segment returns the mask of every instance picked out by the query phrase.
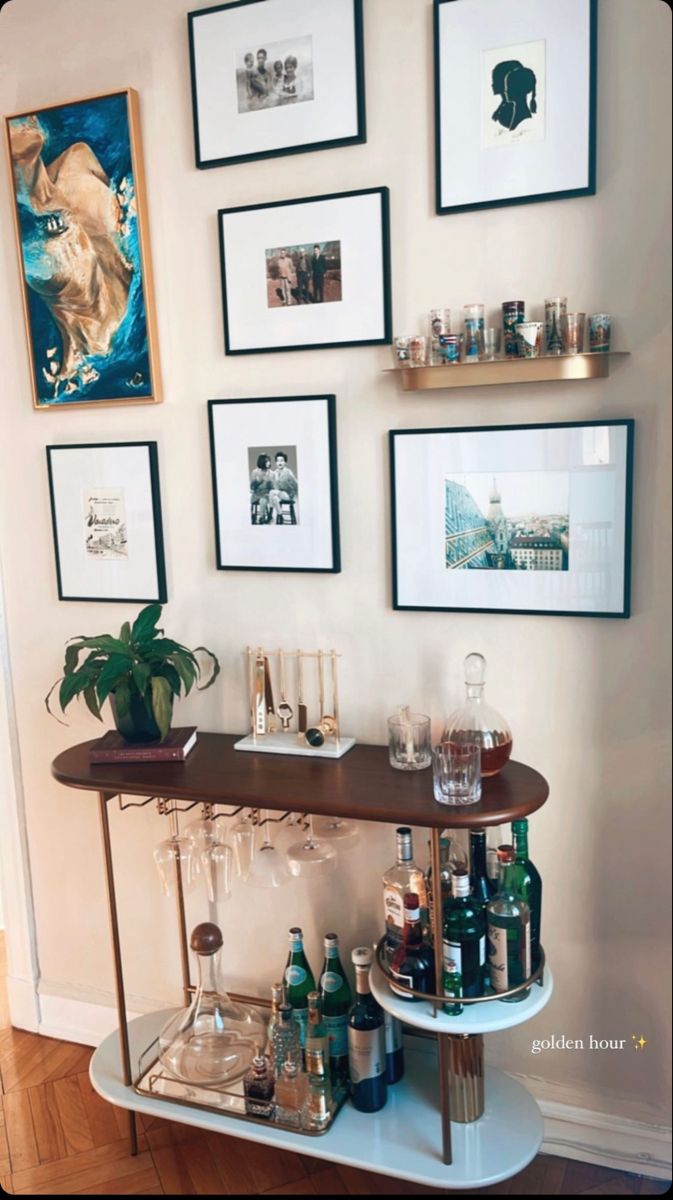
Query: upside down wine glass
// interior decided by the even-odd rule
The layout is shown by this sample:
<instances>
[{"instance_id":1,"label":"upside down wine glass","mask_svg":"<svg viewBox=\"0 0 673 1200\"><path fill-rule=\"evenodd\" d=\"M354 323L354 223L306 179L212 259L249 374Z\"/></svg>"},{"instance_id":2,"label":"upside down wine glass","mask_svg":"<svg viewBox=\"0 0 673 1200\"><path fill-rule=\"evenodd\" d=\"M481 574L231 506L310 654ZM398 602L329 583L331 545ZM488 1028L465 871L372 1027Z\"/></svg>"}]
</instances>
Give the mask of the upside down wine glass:
<instances>
[{"instance_id":1,"label":"upside down wine glass","mask_svg":"<svg viewBox=\"0 0 673 1200\"><path fill-rule=\"evenodd\" d=\"M296 877L308 876L335 871L337 863L337 851L329 841L317 839L314 833L313 817L309 814L307 835L304 841L298 841L289 846L287 853L287 860L290 873Z\"/></svg>"},{"instance_id":2,"label":"upside down wine glass","mask_svg":"<svg viewBox=\"0 0 673 1200\"><path fill-rule=\"evenodd\" d=\"M283 856L272 844L269 831L268 813L262 812L262 824L264 831L262 844L255 852L248 871L244 878L244 882L251 886L261 888L278 888L287 883L289 878L286 864Z\"/></svg>"}]
</instances>

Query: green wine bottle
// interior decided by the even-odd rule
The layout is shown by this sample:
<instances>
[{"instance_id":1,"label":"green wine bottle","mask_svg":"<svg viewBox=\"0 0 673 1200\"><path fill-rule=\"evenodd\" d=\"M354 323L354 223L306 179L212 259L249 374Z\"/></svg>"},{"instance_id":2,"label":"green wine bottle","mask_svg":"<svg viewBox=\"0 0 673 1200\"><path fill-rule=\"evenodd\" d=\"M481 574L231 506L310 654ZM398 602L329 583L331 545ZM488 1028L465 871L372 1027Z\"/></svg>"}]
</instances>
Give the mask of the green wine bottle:
<instances>
[{"instance_id":1,"label":"green wine bottle","mask_svg":"<svg viewBox=\"0 0 673 1200\"><path fill-rule=\"evenodd\" d=\"M330 1070L333 1081L344 1080L348 1078L348 1015L352 1000L351 989L340 961L338 942L338 936L332 932L324 936L325 957L320 979L323 1019L329 1035L330 1043L329 1053L330 1061Z\"/></svg>"},{"instance_id":2,"label":"green wine bottle","mask_svg":"<svg viewBox=\"0 0 673 1200\"><path fill-rule=\"evenodd\" d=\"M521 984L531 975L530 930L530 908L520 893L516 877L515 852L512 846L503 845L498 848L498 858L501 870L501 880L499 890L487 905L488 945L488 955L491 984L494 992L503 993ZM530 994L530 987L512 997L501 997L508 1002L520 1002Z\"/></svg>"},{"instance_id":3,"label":"green wine bottle","mask_svg":"<svg viewBox=\"0 0 673 1200\"><path fill-rule=\"evenodd\" d=\"M540 955L542 881L537 869L528 857L528 821L524 818L512 821L512 833L515 852L515 876L517 883L517 889L526 901L530 909L530 918L531 958L533 970L539 965Z\"/></svg>"},{"instance_id":4,"label":"green wine bottle","mask_svg":"<svg viewBox=\"0 0 673 1200\"><path fill-rule=\"evenodd\" d=\"M303 934L301 928L294 927L289 930L290 948L284 974L287 991L287 1001L292 1007L295 1019L299 1025L302 1050L305 1046L308 1017L308 994L315 989L315 980L303 948Z\"/></svg>"}]
</instances>

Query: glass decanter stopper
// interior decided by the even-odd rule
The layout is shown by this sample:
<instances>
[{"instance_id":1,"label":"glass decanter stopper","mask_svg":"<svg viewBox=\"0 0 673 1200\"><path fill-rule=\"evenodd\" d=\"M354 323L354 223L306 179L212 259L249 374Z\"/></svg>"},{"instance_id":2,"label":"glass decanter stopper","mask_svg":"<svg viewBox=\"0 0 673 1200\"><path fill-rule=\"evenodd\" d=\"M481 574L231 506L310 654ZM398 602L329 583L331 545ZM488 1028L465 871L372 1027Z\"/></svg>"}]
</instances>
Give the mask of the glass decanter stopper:
<instances>
[{"instance_id":1,"label":"glass decanter stopper","mask_svg":"<svg viewBox=\"0 0 673 1200\"><path fill-rule=\"evenodd\" d=\"M198 971L198 985L191 1005L175 1014L159 1034L160 1062L171 1074L185 1083L212 1086L228 1084L244 1076L261 1046L266 1043L266 1027L263 1019L253 1008L232 1002L226 994L218 988L217 971L217 957L223 943L222 932L214 923L203 923L194 927L189 944L197 957Z\"/></svg>"},{"instance_id":2,"label":"glass decanter stopper","mask_svg":"<svg viewBox=\"0 0 673 1200\"><path fill-rule=\"evenodd\" d=\"M505 719L493 708L484 701L486 670L486 660L480 653L471 653L465 659L464 665L466 690L466 700L464 705L449 717L441 740L460 744L467 743L478 743L481 747L481 777L496 775L505 765L510 758L512 747L512 733Z\"/></svg>"}]
</instances>

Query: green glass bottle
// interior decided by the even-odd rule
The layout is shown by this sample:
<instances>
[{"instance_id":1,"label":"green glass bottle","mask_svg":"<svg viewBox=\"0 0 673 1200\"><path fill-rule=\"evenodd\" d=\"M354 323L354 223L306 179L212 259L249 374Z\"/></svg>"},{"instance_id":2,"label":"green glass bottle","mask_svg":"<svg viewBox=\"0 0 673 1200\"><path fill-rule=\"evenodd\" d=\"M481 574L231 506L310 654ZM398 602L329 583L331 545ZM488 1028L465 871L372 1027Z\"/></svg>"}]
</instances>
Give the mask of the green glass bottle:
<instances>
[{"instance_id":1,"label":"green glass bottle","mask_svg":"<svg viewBox=\"0 0 673 1200\"><path fill-rule=\"evenodd\" d=\"M305 1045L308 1016L308 994L315 989L315 980L303 948L303 934L301 928L293 927L289 932L290 948L284 974L286 986L287 1001L292 1007L295 1019L299 1026L302 1049Z\"/></svg>"},{"instance_id":2,"label":"green glass bottle","mask_svg":"<svg viewBox=\"0 0 673 1200\"><path fill-rule=\"evenodd\" d=\"M488 942L488 956L491 984L495 992L505 992L523 983L531 974L530 931L530 911L527 903L518 890L518 882L514 847L505 845L498 848L498 858L501 870L501 879L498 892L487 906ZM509 1002L521 1001L530 994L530 987L512 997L502 997Z\"/></svg>"},{"instance_id":3,"label":"green glass bottle","mask_svg":"<svg viewBox=\"0 0 673 1200\"><path fill-rule=\"evenodd\" d=\"M484 993L484 974L486 958L486 922L483 905L478 898L470 895L470 879L465 868L452 872L452 896L446 908L443 932L443 962L445 975L460 975L460 995L467 997L478 997ZM446 981L450 989L444 994L452 996L456 981L450 979Z\"/></svg>"},{"instance_id":4,"label":"green glass bottle","mask_svg":"<svg viewBox=\"0 0 673 1200\"><path fill-rule=\"evenodd\" d=\"M338 937L335 933L327 933L324 938L325 957L320 978L323 1020L328 1032L330 1044L329 1048L330 1072L333 1081L346 1080L348 1076L348 1015L352 1001L351 989L341 963L339 954Z\"/></svg>"},{"instance_id":5,"label":"green glass bottle","mask_svg":"<svg viewBox=\"0 0 673 1200\"><path fill-rule=\"evenodd\" d=\"M515 852L515 864L518 889L530 908L531 959L533 970L539 965L540 955L542 881L537 869L528 857L528 821L524 818L512 822L512 833Z\"/></svg>"},{"instance_id":6,"label":"green glass bottle","mask_svg":"<svg viewBox=\"0 0 673 1200\"><path fill-rule=\"evenodd\" d=\"M485 906L492 897L497 889L496 884L489 877L487 873L486 838L486 832L482 829L471 829L470 834L470 856L471 860L470 881L472 895L478 898Z\"/></svg>"}]
</instances>

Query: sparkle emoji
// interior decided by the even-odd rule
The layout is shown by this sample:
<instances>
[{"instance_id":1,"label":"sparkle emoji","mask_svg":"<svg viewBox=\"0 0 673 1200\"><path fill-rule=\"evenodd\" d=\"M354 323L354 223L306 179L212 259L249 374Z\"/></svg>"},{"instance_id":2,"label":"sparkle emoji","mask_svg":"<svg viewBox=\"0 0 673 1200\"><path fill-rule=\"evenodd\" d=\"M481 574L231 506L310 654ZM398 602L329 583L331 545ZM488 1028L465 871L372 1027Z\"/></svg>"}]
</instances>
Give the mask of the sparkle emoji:
<instances>
[{"instance_id":1,"label":"sparkle emoji","mask_svg":"<svg viewBox=\"0 0 673 1200\"><path fill-rule=\"evenodd\" d=\"M639 1050L643 1049L648 1043L641 1033L639 1038L636 1037L636 1035L632 1035L632 1040L634 1044L634 1049Z\"/></svg>"}]
</instances>

